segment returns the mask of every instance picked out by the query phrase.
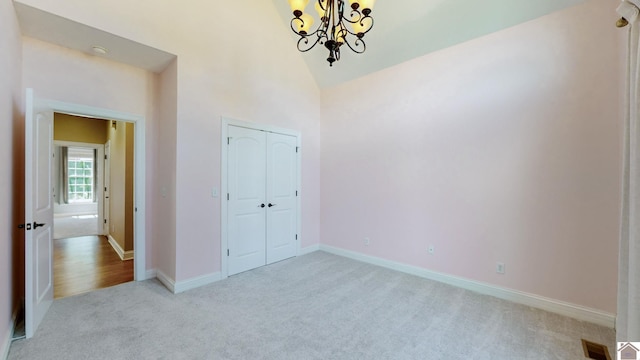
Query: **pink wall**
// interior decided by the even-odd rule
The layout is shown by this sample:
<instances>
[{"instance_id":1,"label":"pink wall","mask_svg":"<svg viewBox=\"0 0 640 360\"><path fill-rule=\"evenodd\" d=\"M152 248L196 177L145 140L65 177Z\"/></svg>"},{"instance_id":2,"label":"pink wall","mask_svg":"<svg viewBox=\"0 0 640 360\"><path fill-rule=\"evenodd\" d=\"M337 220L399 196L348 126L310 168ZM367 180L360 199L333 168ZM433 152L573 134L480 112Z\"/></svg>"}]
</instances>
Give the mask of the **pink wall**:
<instances>
[{"instance_id":1,"label":"pink wall","mask_svg":"<svg viewBox=\"0 0 640 360\"><path fill-rule=\"evenodd\" d=\"M23 41L23 86L34 88L36 96L56 100L122 111L135 114L139 114L151 118L154 102L153 98L156 80L154 74L142 69L90 55L24 36Z\"/></svg>"},{"instance_id":2,"label":"pink wall","mask_svg":"<svg viewBox=\"0 0 640 360\"><path fill-rule=\"evenodd\" d=\"M169 180L157 180L167 184L167 198L175 197L175 240L165 239L162 244L175 242L175 280L180 281L220 271L220 198L210 197L212 187L220 187L220 129L223 116L251 122L270 124L301 131L303 147L302 172L302 247L319 243L320 183L320 93L303 60L295 48L289 29L284 26L272 3L258 0L238 2L217 0L204 3L199 1L173 2L110 0L95 0L89 8L82 0L21 0L26 4L177 55L177 70L176 171L175 189ZM150 217L148 226L156 226L165 215ZM169 168L156 168L156 172L147 176L166 175ZM161 188L156 185L149 197L159 197ZM91 93L83 102L98 102ZM155 264L160 268L171 269L170 264ZM190 20L176 22L182 16ZM159 251L156 243L150 245Z\"/></svg>"},{"instance_id":3,"label":"pink wall","mask_svg":"<svg viewBox=\"0 0 640 360\"><path fill-rule=\"evenodd\" d=\"M157 142L157 155L155 159L155 169L153 173L156 178L160 196L155 193L150 197L151 205L155 210L156 218L148 220L154 224L155 232L153 236L153 251L156 255L155 261L157 269L166 275L175 279L176 250L176 200L175 196L176 178L176 135L177 113L177 60L171 63L160 76L159 97L159 111L157 132L149 138Z\"/></svg>"},{"instance_id":4,"label":"pink wall","mask_svg":"<svg viewBox=\"0 0 640 360\"><path fill-rule=\"evenodd\" d=\"M16 179L20 179L22 167L18 165L22 162L18 157L21 152L15 151L22 143L22 130L20 118L22 98L21 93L21 49L20 32L11 1L0 1L0 64L0 116L3 128L0 132L0 186L0 357L4 356L9 344L12 315L19 298L15 291L21 287L15 283L14 277L17 259L20 255L15 245L20 239L21 234L16 230L16 226L20 221L19 207L14 194L20 194L20 186L16 187Z\"/></svg>"},{"instance_id":5,"label":"pink wall","mask_svg":"<svg viewBox=\"0 0 640 360\"><path fill-rule=\"evenodd\" d=\"M616 310L617 250L620 199L621 131L619 64L623 46L615 22L615 1L593 1L423 57L322 92L322 190L321 235L323 244L603 310L614 314ZM506 263L506 275L497 275L495 269L497 261ZM436 254L429 255L426 248L433 243ZM362 238L371 237L371 246L365 246Z\"/></svg>"}]
</instances>

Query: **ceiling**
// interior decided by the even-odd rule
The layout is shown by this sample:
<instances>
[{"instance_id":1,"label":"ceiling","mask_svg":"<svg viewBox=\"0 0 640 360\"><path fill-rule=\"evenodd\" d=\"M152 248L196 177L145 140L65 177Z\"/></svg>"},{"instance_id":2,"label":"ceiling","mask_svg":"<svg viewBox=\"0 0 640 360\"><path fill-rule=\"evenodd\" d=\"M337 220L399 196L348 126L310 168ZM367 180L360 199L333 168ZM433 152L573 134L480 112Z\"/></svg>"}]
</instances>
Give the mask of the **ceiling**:
<instances>
[{"instance_id":1,"label":"ceiling","mask_svg":"<svg viewBox=\"0 0 640 360\"><path fill-rule=\"evenodd\" d=\"M72 49L134 66L154 72L161 72L174 59L175 55L80 23L52 14L18 2L14 0L14 4L20 25L21 31L23 35ZM108 50L108 54L95 54L92 49L95 44Z\"/></svg>"},{"instance_id":2,"label":"ceiling","mask_svg":"<svg viewBox=\"0 0 640 360\"><path fill-rule=\"evenodd\" d=\"M330 87L438 50L510 27L577 4L585 2L584 0L395 0L378 0L372 13L375 23L374 27L365 37L367 48L366 53L358 55L347 49L342 51L340 60L330 68L326 60L328 51L321 45L302 55L319 86L323 88ZM286 0L272 0L283 20L285 26L290 30L290 22L293 16ZM291 31L291 46L296 47L297 36ZM311 14L316 15L312 5L315 0L311 0L308 6Z\"/></svg>"},{"instance_id":3,"label":"ceiling","mask_svg":"<svg viewBox=\"0 0 640 360\"><path fill-rule=\"evenodd\" d=\"M327 52L321 45L302 55L319 87L327 88L450 46L501 30L586 1L580 0L379 0L372 14L376 24L366 36L367 50L364 54L353 54L348 50L342 52L342 59L330 68L326 62ZM99 45L108 49L110 53L100 56L159 73L174 59L174 55L29 6L15 0L14 3L22 31L24 35L87 53L93 54L92 45ZM271 0L281 17L283 26L289 29L292 16L287 0ZM291 31L291 46L295 48L297 36ZM310 0L309 10L315 0Z\"/></svg>"}]
</instances>

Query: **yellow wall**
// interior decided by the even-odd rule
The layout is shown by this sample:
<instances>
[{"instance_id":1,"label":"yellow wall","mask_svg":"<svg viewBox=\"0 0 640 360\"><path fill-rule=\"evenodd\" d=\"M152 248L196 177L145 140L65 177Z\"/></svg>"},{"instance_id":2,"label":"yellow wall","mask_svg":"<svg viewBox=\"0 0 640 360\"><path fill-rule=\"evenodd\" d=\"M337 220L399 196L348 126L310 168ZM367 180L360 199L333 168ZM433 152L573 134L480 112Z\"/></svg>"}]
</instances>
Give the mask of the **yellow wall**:
<instances>
[{"instance_id":1,"label":"yellow wall","mask_svg":"<svg viewBox=\"0 0 640 360\"><path fill-rule=\"evenodd\" d=\"M109 216L110 222L110 234L118 243L124 251L129 251L133 250L133 215L134 211L133 198L133 134L134 126L130 123L118 122L115 129L109 125L108 137L110 141L110 212Z\"/></svg>"},{"instance_id":2,"label":"yellow wall","mask_svg":"<svg viewBox=\"0 0 640 360\"><path fill-rule=\"evenodd\" d=\"M107 140L107 133L105 130L105 124L110 122L106 120L92 119L64 114L54 113L54 140L90 143L99 144L104 144Z\"/></svg>"}]
</instances>

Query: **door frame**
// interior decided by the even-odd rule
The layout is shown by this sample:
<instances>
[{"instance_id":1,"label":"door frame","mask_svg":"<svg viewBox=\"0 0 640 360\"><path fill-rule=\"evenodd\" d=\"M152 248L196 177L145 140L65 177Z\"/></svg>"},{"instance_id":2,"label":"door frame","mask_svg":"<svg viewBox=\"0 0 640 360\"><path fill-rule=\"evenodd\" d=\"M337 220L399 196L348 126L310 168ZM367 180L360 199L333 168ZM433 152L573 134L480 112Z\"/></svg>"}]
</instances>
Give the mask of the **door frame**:
<instances>
[{"instance_id":1,"label":"door frame","mask_svg":"<svg viewBox=\"0 0 640 360\"><path fill-rule=\"evenodd\" d=\"M297 218L296 231L298 235L296 249L296 256L300 256L302 237L301 226L302 222L301 209L302 189L301 185L302 165L301 161L302 157L301 135L299 131L282 128L266 124L260 124L254 123L222 117L221 126L221 189L220 193L221 205L221 246L220 250L221 262L221 279L228 278L228 258L227 254L228 244L228 204L227 200L228 186L227 172L228 166L228 127L233 126L242 127L255 130L282 134L296 137L296 145L298 149L297 158L297 183L298 195L296 203Z\"/></svg>"},{"instance_id":2,"label":"door frame","mask_svg":"<svg viewBox=\"0 0 640 360\"><path fill-rule=\"evenodd\" d=\"M144 161L146 157L145 128L145 116L102 108L45 99L41 100L55 113L60 113L96 119L111 120L133 123L134 127L134 243L134 281L142 281L147 279L146 268L146 216L145 212L146 196L146 169Z\"/></svg>"},{"instance_id":3,"label":"door frame","mask_svg":"<svg viewBox=\"0 0 640 360\"><path fill-rule=\"evenodd\" d=\"M111 154L110 147L111 149L110 138L104 145L102 166L104 170L103 173L103 197L102 208L101 210L104 215L101 221L103 235L108 236L110 235L110 202L111 184L110 180L111 168ZM134 245L134 252L135 250L135 243Z\"/></svg>"}]
</instances>

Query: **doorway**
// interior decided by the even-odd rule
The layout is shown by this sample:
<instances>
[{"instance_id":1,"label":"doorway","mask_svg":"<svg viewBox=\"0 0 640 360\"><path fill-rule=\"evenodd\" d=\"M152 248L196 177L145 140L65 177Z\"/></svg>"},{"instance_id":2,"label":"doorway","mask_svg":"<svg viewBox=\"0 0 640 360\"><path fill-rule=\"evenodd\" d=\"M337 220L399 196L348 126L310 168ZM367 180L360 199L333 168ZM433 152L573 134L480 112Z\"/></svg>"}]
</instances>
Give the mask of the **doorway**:
<instances>
[{"instance_id":1,"label":"doorway","mask_svg":"<svg viewBox=\"0 0 640 360\"><path fill-rule=\"evenodd\" d=\"M54 298L61 298L115 285L133 280L134 239L133 232L133 171L134 125L123 122L83 117L54 112L54 228L53 252Z\"/></svg>"},{"instance_id":2,"label":"doorway","mask_svg":"<svg viewBox=\"0 0 640 360\"><path fill-rule=\"evenodd\" d=\"M141 281L153 275L147 274L145 253L146 237L145 195L146 169L144 160L146 156L145 141L145 120L143 116L89 106L50 100L35 97L33 89L27 88L25 95L25 225L25 277L25 330L27 338L32 338L53 301L53 188L52 184L53 118L54 112L98 119L122 121L133 126L134 130L135 148L132 161L135 174L133 185L133 224L134 242L137 255L133 260L134 280Z\"/></svg>"}]
</instances>

